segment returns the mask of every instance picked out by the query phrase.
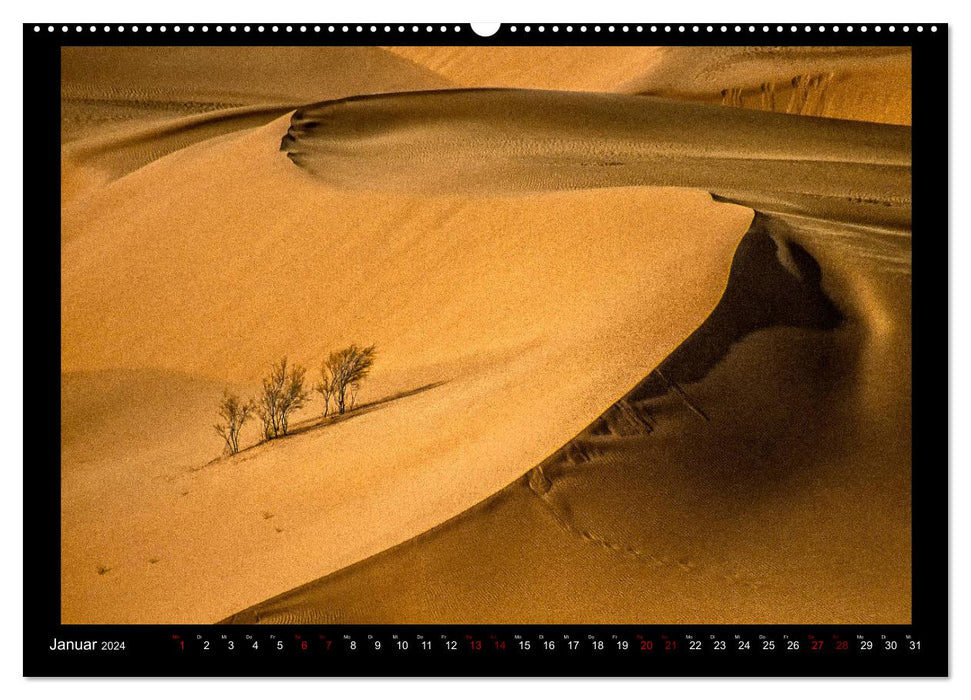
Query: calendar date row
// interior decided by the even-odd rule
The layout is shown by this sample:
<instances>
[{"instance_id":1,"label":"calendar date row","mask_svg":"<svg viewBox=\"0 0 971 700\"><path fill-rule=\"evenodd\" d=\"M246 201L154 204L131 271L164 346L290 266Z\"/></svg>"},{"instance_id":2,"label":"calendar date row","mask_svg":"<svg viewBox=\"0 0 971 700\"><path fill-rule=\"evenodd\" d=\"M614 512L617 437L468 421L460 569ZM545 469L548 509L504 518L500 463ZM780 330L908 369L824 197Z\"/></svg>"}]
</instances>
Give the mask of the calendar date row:
<instances>
[{"instance_id":1,"label":"calendar date row","mask_svg":"<svg viewBox=\"0 0 971 700\"><path fill-rule=\"evenodd\" d=\"M404 654L428 652L440 652L458 654L566 654L583 652L597 654L838 654L920 653L922 641L908 634L894 639L887 636L803 637L759 635L755 636L679 635L605 635L461 635L337 635L294 633L261 634L257 633L174 634L171 640L177 652L199 654Z\"/></svg>"}]
</instances>

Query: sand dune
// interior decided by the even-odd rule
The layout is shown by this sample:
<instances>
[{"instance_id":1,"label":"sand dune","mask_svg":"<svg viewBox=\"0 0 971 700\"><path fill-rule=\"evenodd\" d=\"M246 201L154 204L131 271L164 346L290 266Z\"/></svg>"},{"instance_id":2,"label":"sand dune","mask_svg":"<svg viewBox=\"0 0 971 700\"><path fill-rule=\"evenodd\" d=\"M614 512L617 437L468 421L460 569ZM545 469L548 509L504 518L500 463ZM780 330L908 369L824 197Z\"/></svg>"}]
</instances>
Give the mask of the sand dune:
<instances>
[{"instance_id":1,"label":"sand dune","mask_svg":"<svg viewBox=\"0 0 971 700\"><path fill-rule=\"evenodd\" d=\"M168 154L198 142L267 123L293 110L291 105L258 105L215 110L195 115L159 121L139 122L125 129L115 128L106 135L93 136L70 144L62 148L61 171L61 188L62 207L68 207L76 200L95 190Z\"/></svg>"},{"instance_id":2,"label":"sand dune","mask_svg":"<svg viewBox=\"0 0 971 700\"><path fill-rule=\"evenodd\" d=\"M551 453L627 391L706 317L721 293L733 248L751 220L747 209L714 203L702 192L615 189L608 193L555 193L509 198L383 196L377 213L373 196L329 189L304 175L277 148L289 121L282 122L181 150L100 189L66 219L62 361L67 372L150 367L251 386L280 353L314 367L328 349L355 339L378 343L383 355L367 395L373 398L443 380L446 384L334 429L320 430L204 470L129 440L132 452L124 463L105 458L96 489L66 490L65 527L65 620L211 621L417 535L493 494ZM186 439L203 439L213 417L182 409ZM89 455L101 450L96 428L68 433L83 440ZM97 493L114 483L131 496L107 503ZM123 532L96 531L105 518L126 524ZM604 237L596 252L584 245L593 229ZM668 303L681 309L677 319L654 313ZM146 478L148 474L171 477L170 488ZM218 438L211 433L204 445L218 455ZM238 279L259 293L239 294ZM261 513L273 512L275 533Z\"/></svg>"},{"instance_id":3,"label":"sand dune","mask_svg":"<svg viewBox=\"0 0 971 700\"><path fill-rule=\"evenodd\" d=\"M617 92L658 96L776 112L906 125L911 123L911 54L907 47L662 47L640 75L616 87Z\"/></svg>"},{"instance_id":4,"label":"sand dune","mask_svg":"<svg viewBox=\"0 0 971 700\"><path fill-rule=\"evenodd\" d=\"M449 87L451 83L432 71L377 47L261 47L258 52L246 47L117 47L65 47L62 51L62 137L65 142L116 125L127 126L133 122L257 104L305 103L341 96Z\"/></svg>"},{"instance_id":5,"label":"sand dune","mask_svg":"<svg viewBox=\"0 0 971 700\"><path fill-rule=\"evenodd\" d=\"M395 190L590 187L633 182L703 186L765 209L739 247L721 303L703 325L630 393L528 475L479 506L404 545L230 617L227 622L413 622L464 623L567 622L901 622L909 620L909 131L899 128L717 110L665 102L600 97L489 92L427 95L446 104L435 112L447 126L407 118L420 96L382 97L371 129L358 99L299 112L283 145L294 162L317 174L317 160L344 165L325 173L326 182L354 187L365 181ZM458 125L495 99L497 110L473 138L484 147L474 159ZM448 152L449 176L435 180L423 168L425 149ZM405 167L397 173L366 164L380 162L388 151ZM355 125L351 138L342 138L344 113ZM485 589L475 582L498 577L505 583ZM539 139L528 129L542 119Z\"/></svg>"},{"instance_id":6,"label":"sand dune","mask_svg":"<svg viewBox=\"0 0 971 700\"><path fill-rule=\"evenodd\" d=\"M704 188L718 198L752 207L805 234L806 239L822 239L844 251L906 271L910 262L910 131L908 127L755 112L651 98L588 93L512 90L463 90L353 98L298 109L281 147L292 161L332 187L418 193L456 192L482 194L643 185Z\"/></svg>"},{"instance_id":7,"label":"sand dune","mask_svg":"<svg viewBox=\"0 0 971 700\"><path fill-rule=\"evenodd\" d=\"M775 112L908 125L910 121L911 57L907 47L748 47L744 46L592 47L464 47L388 47L388 51L406 58L449 79L453 85L474 88L494 87L601 92L647 95Z\"/></svg>"},{"instance_id":8,"label":"sand dune","mask_svg":"<svg viewBox=\"0 0 971 700\"><path fill-rule=\"evenodd\" d=\"M876 342L866 316L846 317L822 289L836 285L801 247L772 236L760 219L738 246L725 296L706 322L627 395L542 464L492 498L439 527L389 551L230 617L231 623L631 623L898 623L910 620L909 453L909 334L903 323ZM909 295L898 283L894 300L906 319Z\"/></svg>"},{"instance_id":9,"label":"sand dune","mask_svg":"<svg viewBox=\"0 0 971 700\"><path fill-rule=\"evenodd\" d=\"M343 99L297 110L282 146L291 160L334 187L407 191L488 193L637 185L671 185L706 188L724 194L751 192L755 196L823 199L858 197L879 206L909 205L910 130L904 127L751 112L650 98L573 92L512 90L452 90ZM449 162L442 164L430 155L446 153ZM877 208L854 218L870 220ZM385 159L388 167L380 167L376 160Z\"/></svg>"},{"instance_id":10,"label":"sand dune","mask_svg":"<svg viewBox=\"0 0 971 700\"><path fill-rule=\"evenodd\" d=\"M902 622L909 618L909 389L910 131L906 127L778 114L607 92L652 92L747 107L761 60L769 82L833 70L816 101L766 102L768 110L895 120L896 97L869 115L836 96L860 74L901 64L898 54L790 56L698 54L681 83L660 49L501 51L409 49L288 49L260 58L245 49L65 54L65 187L62 245L62 615L65 622L367 621L394 622ZM213 462L222 444L211 428L222 387L253 394L266 367L284 353L313 370L329 349L354 341L378 343L381 359L360 398L369 408L333 425L315 427L316 405L299 415L299 435ZM439 90L453 85L551 88L547 90ZM715 96L726 84L744 87L738 100ZM252 424L242 442L257 442Z\"/></svg>"},{"instance_id":11,"label":"sand dune","mask_svg":"<svg viewBox=\"0 0 971 700\"><path fill-rule=\"evenodd\" d=\"M258 53L245 47L65 47L62 51L62 200L66 205L87 192L178 149L223 134L267 123L302 104L353 95L449 87L450 83L433 72L377 47L263 47Z\"/></svg>"}]
</instances>

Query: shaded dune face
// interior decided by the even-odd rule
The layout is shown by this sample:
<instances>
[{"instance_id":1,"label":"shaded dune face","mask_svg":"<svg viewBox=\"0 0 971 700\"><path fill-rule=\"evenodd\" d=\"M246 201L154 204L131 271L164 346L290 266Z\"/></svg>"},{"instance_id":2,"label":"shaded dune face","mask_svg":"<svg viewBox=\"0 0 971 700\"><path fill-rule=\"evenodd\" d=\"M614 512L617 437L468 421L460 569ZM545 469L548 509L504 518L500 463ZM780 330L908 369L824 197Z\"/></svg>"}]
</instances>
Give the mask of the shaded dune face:
<instances>
[{"instance_id":1,"label":"shaded dune face","mask_svg":"<svg viewBox=\"0 0 971 700\"><path fill-rule=\"evenodd\" d=\"M909 412L904 400L860 416L858 397L877 374L862 363L866 323L844 316L823 288L819 264L797 244L778 238L759 216L737 249L724 297L704 324L619 402L541 464L490 499L433 530L377 556L230 617L227 623L556 623L900 622L909 619ZM884 359L903 362L892 352Z\"/></svg>"},{"instance_id":2,"label":"shaded dune face","mask_svg":"<svg viewBox=\"0 0 971 700\"><path fill-rule=\"evenodd\" d=\"M773 236L766 215L758 214L736 252L727 286L719 304L702 325L665 359L659 368L665 373L650 375L628 398L637 399L667 391L670 381L684 383L702 380L730 352L732 345L758 330L775 327L788 327L827 330L835 329L845 317L821 287L822 275L819 263L796 241Z\"/></svg>"}]
</instances>

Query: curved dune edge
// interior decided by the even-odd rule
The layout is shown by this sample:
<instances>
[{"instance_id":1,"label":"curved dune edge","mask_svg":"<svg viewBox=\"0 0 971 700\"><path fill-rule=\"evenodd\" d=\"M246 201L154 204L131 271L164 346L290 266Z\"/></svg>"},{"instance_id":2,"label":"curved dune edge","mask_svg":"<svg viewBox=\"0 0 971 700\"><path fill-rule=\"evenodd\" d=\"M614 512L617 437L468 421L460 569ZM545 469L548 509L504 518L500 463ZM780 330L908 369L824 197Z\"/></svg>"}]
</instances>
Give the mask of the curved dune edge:
<instances>
[{"instance_id":1,"label":"curved dune edge","mask_svg":"<svg viewBox=\"0 0 971 700\"><path fill-rule=\"evenodd\" d=\"M180 148L223 134L262 125L300 105L349 95L450 87L451 82L427 69L378 47L262 47L258 52L251 47L117 47L66 47L62 50L61 95L62 145L62 200L66 205L81 196Z\"/></svg>"},{"instance_id":2,"label":"curved dune edge","mask_svg":"<svg viewBox=\"0 0 971 700\"><path fill-rule=\"evenodd\" d=\"M909 621L909 202L909 133L905 130L848 127L816 121L767 119L763 123L806 138L784 143L798 161L800 150L815 153L816 182L779 181L769 146L763 191L744 186L748 200L767 205L736 257L728 290L711 317L633 391L525 477L447 523L391 550L233 615L228 623L359 623L768 622L899 623ZM640 176L657 185L657 156L686 167L692 156L658 149L650 161L633 146L622 152L613 142L550 139L544 158L516 138L524 110L502 105L510 120L473 137L496 144L497 166L470 161L460 133L422 127L408 116L419 96L387 96L370 130L365 116L373 105L354 100L317 106L298 113L283 145L293 161L315 174L316 158L348 160L348 170L327 171L327 181L353 187L364 180L369 155L408 163L402 173L421 172L432 134L454 165L447 179L405 178L370 168L379 188L435 191L442 185L481 192L497 186L536 188L599 186ZM438 93L446 120L460 123L494 96L518 100L522 92ZM718 188L722 173L750 155L745 130L734 124L716 136L735 137L736 150L703 174ZM873 188L861 198L847 195L861 184L843 165L865 164L851 137L870 147L881 140L886 150L869 153ZM599 182L585 174L600 148L617 160ZM574 104L567 129L582 135L585 122ZM874 222L872 203L900 210ZM352 138L346 140L341 125L346 117L356 121ZM501 170L518 157L523 166L511 177ZM487 589L481 583L502 573L503 585ZM681 382L711 401L693 401ZM827 152L826 130L834 129L833 151ZM650 109L678 111L673 106L653 104ZM564 126L556 113L545 121Z\"/></svg>"},{"instance_id":3,"label":"curved dune edge","mask_svg":"<svg viewBox=\"0 0 971 700\"><path fill-rule=\"evenodd\" d=\"M910 131L909 127L750 111L646 97L556 91L485 89L440 91L349 98L298 109L281 147L293 162L328 185L343 188L431 194L488 194L631 186L673 186L702 188L721 198L779 215L860 224L892 231L907 231L910 223Z\"/></svg>"},{"instance_id":4,"label":"curved dune edge","mask_svg":"<svg viewBox=\"0 0 971 700\"><path fill-rule=\"evenodd\" d=\"M346 95L442 88L453 85L446 78L378 47L247 46L157 46L150 49L134 46L63 47L61 56L62 140L67 142L96 135L121 125L234 107L281 104L302 104Z\"/></svg>"},{"instance_id":5,"label":"curved dune edge","mask_svg":"<svg viewBox=\"0 0 971 700\"><path fill-rule=\"evenodd\" d=\"M253 52L237 47L206 47L202 50L158 47L150 55L134 47L66 47L62 55L62 140L64 144L62 195L65 202L176 149L233 129L221 119L222 127L178 129L182 120L211 112L256 111L281 103L296 105L340 96L453 87L501 87L608 92L649 95L775 112L910 125L910 50L902 47L585 47L581 52L574 47L355 47L332 49L308 47L270 47L253 66ZM166 132L159 144L144 143L129 151L126 132L158 128ZM184 78L174 85L161 78L177 70ZM90 154L89 143L99 143L99 153Z\"/></svg>"},{"instance_id":6,"label":"curved dune edge","mask_svg":"<svg viewBox=\"0 0 971 700\"><path fill-rule=\"evenodd\" d=\"M61 167L61 186L62 207L68 206L75 200L164 156L197 143L268 123L294 110L298 105L256 105L214 110L201 114L156 121L127 128L115 128L107 134L68 144L62 148Z\"/></svg>"},{"instance_id":7,"label":"curved dune edge","mask_svg":"<svg viewBox=\"0 0 971 700\"><path fill-rule=\"evenodd\" d=\"M845 316L827 294L818 262L799 245L778 236L770 220L759 216L738 248L725 294L706 322L627 395L533 470L485 501L412 540L228 617L226 624L904 624L910 622L910 444L908 295L896 273L874 283L894 292L901 312L887 342L873 342L870 322Z\"/></svg>"},{"instance_id":8,"label":"curved dune edge","mask_svg":"<svg viewBox=\"0 0 971 700\"><path fill-rule=\"evenodd\" d=\"M407 540L489 497L535 465L606 409L702 322L721 296L734 247L750 223L751 213L696 191L638 189L491 197L418 197L341 191L321 185L294 168L277 148L288 121L282 119L265 127L183 148L115 181L65 213L62 360L65 372L63 478L63 620L70 622L210 622ZM332 428L314 431L202 468L220 449L210 427L219 382L252 391L263 369L283 353L313 369L326 349L354 340L378 343L382 355L362 402L433 384L439 385ZM159 411L133 411L144 385ZM128 449L122 462L107 446L122 438ZM89 380L104 386L116 375L112 392L82 389ZM94 410L114 416L103 425L89 422ZM237 279L263 294L238 294ZM130 373L150 368L163 372L153 378ZM166 410L169 395L184 398ZM103 499L105 489L125 497ZM591 230L601 238L591 249Z\"/></svg>"},{"instance_id":9,"label":"curved dune edge","mask_svg":"<svg viewBox=\"0 0 971 700\"><path fill-rule=\"evenodd\" d=\"M897 312L883 291L872 293L867 278L868 270L909 275L911 262L911 132L909 127L753 111L645 97L535 90L480 89L440 91L350 98L305 107L295 112L281 147L292 162L332 188L433 195L453 192L473 196L642 186L691 187L707 190L716 200L737 203L769 216L781 235L793 238L812 252L838 281L840 300L881 328Z\"/></svg>"}]
</instances>

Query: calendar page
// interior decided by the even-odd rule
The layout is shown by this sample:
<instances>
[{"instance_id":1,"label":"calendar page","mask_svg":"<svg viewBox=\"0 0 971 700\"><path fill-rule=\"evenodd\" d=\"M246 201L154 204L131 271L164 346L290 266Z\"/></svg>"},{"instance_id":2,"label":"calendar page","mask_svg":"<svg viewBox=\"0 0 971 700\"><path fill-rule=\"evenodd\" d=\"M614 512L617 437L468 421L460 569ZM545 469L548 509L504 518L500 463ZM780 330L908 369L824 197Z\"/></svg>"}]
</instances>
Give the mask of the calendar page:
<instances>
[{"instance_id":1,"label":"calendar page","mask_svg":"<svg viewBox=\"0 0 971 700\"><path fill-rule=\"evenodd\" d=\"M947 675L947 467L931 446L946 441L947 402L931 395L947 381L944 329L934 321L947 293L947 25L644 24L502 25L269 24L24 25L25 95L31 114L25 172L29 339L27 411L56 429L25 464L28 565L25 571L26 675Z\"/></svg>"}]
</instances>

